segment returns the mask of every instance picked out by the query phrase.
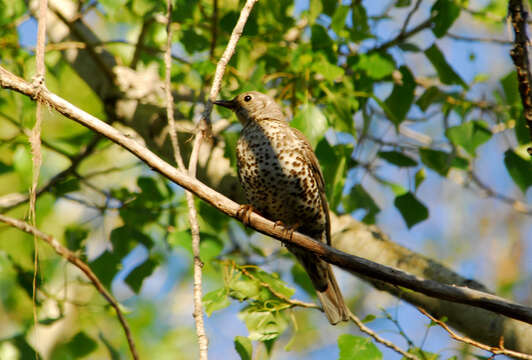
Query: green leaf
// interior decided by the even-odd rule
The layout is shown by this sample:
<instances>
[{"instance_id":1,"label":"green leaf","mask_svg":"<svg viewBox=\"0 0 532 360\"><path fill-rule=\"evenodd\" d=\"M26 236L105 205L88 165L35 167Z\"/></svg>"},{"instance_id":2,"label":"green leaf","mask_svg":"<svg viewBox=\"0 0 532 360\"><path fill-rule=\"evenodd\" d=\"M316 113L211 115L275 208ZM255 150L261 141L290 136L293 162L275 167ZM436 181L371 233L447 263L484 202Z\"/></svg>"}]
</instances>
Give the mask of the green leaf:
<instances>
[{"instance_id":1,"label":"green leaf","mask_svg":"<svg viewBox=\"0 0 532 360\"><path fill-rule=\"evenodd\" d=\"M375 215L381 210L376 204L373 199L365 190L360 184L354 185L349 194L343 198L342 203L344 208L347 213L350 213L358 209L365 209L367 212L364 218L363 217L363 222L370 224L375 223Z\"/></svg>"},{"instance_id":2,"label":"green leaf","mask_svg":"<svg viewBox=\"0 0 532 360\"><path fill-rule=\"evenodd\" d=\"M452 160L450 154L442 151L424 148L420 148L419 152L421 160L426 166L435 171L442 176L446 176L451 166L451 162Z\"/></svg>"},{"instance_id":3,"label":"green leaf","mask_svg":"<svg viewBox=\"0 0 532 360\"><path fill-rule=\"evenodd\" d=\"M24 0L10 0L8 1L2 1L0 4L0 25L12 23L25 13L26 13L27 9Z\"/></svg>"},{"instance_id":4,"label":"green leaf","mask_svg":"<svg viewBox=\"0 0 532 360\"><path fill-rule=\"evenodd\" d=\"M331 27L334 32L338 35L339 35L344 31L345 21L346 23L346 18L349 12L349 6L343 5L341 5L337 7L331 20Z\"/></svg>"},{"instance_id":5,"label":"green leaf","mask_svg":"<svg viewBox=\"0 0 532 360\"><path fill-rule=\"evenodd\" d=\"M129 225L125 225L120 227L113 229L110 236L111 243L113 244L113 253L120 257L124 257L135 247L139 244L143 245L149 250L153 245L153 240L148 236L137 229Z\"/></svg>"},{"instance_id":6,"label":"green leaf","mask_svg":"<svg viewBox=\"0 0 532 360\"><path fill-rule=\"evenodd\" d=\"M208 263L214 258L215 258L220 254L223 249L224 245L222 240L217 236L212 235L207 233L200 233L200 250L201 258L203 262Z\"/></svg>"},{"instance_id":7,"label":"green leaf","mask_svg":"<svg viewBox=\"0 0 532 360\"><path fill-rule=\"evenodd\" d=\"M280 312L276 311L275 312L259 311L255 311L252 307L245 309L238 314L239 318L244 321L249 332L249 339L254 340L263 341L275 339L281 335L287 329L287 322Z\"/></svg>"},{"instance_id":8,"label":"green leaf","mask_svg":"<svg viewBox=\"0 0 532 360\"><path fill-rule=\"evenodd\" d=\"M371 322L376 319L376 316L372 314L370 314L366 315L362 321L363 323L367 323Z\"/></svg>"},{"instance_id":9,"label":"green leaf","mask_svg":"<svg viewBox=\"0 0 532 360\"><path fill-rule=\"evenodd\" d=\"M20 182L20 187L25 189L29 188L31 184L32 174L32 160L30 151L28 146L18 145L13 155L13 165L15 170L18 175Z\"/></svg>"},{"instance_id":10,"label":"green leaf","mask_svg":"<svg viewBox=\"0 0 532 360\"><path fill-rule=\"evenodd\" d=\"M77 225L71 225L66 228L65 233L65 237L67 248L73 251L76 251L81 249L83 245L83 242L87 236L89 232L87 228Z\"/></svg>"},{"instance_id":11,"label":"green leaf","mask_svg":"<svg viewBox=\"0 0 532 360\"><path fill-rule=\"evenodd\" d=\"M249 299L255 299L259 298L261 287L259 283L251 279L247 278L235 278L227 285L230 289L229 295L237 300L242 301Z\"/></svg>"},{"instance_id":12,"label":"green leaf","mask_svg":"<svg viewBox=\"0 0 532 360\"><path fill-rule=\"evenodd\" d=\"M324 137L318 144L316 148L316 154L320 162L324 177L326 186L326 191L329 204L331 209L336 209L341 200L347 172L355 164L351 157L353 151L353 147L351 144L331 146Z\"/></svg>"},{"instance_id":13,"label":"green leaf","mask_svg":"<svg viewBox=\"0 0 532 360\"><path fill-rule=\"evenodd\" d=\"M417 190L419 186L423 183L426 177L426 175L425 168L422 168L418 170L415 175L415 190Z\"/></svg>"},{"instance_id":14,"label":"green leaf","mask_svg":"<svg viewBox=\"0 0 532 360\"><path fill-rule=\"evenodd\" d=\"M447 62L443 54L435 43L431 47L425 50L425 54L436 70L441 82L448 85L452 85L455 84L460 85L465 88L467 88L467 85L457 73L453 69Z\"/></svg>"},{"instance_id":15,"label":"green leaf","mask_svg":"<svg viewBox=\"0 0 532 360\"><path fill-rule=\"evenodd\" d=\"M425 112L431 105L437 103L445 101L446 94L439 89L439 88L435 86L431 86L423 93L416 102L420 109Z\"/></svg>"},{"instance_id":16,"label":"green leaf","mask_svg":"<svg viewBox=\"0 0 532 360\"><path fill-rule=\"evenodd\" d=\"M209 41L202 35L201 35L194 30L190 28L182 32L181 42L185 48L186 51L190 54L208 49L209 45Z\"/></svg>"},{"instance_id":17,"label":"green leaf","mask_svg":"<svg viewBox=\"0 0 532 360\"><path fill-rule=\"evenodd\" d=\"M311 41L312 51L315 53L321 52L327 57L328 61L332 64L337 64L337 58L335 53L333 50L333 42L327 33L327 30L322 26L317 24L313 24L311 28Z\"/></svg>"},{"instance_id":18,"label":"green leaf","mask_svg":"<svg viewBox=\"0 0 532 360\"><path fill-rule=\"evenodd\" d=\"M108 251L106 251L97 258L90 263L90 266L93 271L98 277L104 286L109 290L113 279L118 272L121 268L121 258L115 254Z\"/></svg>"},{"instance_id":19,"label":"green leaf","mask_svg":"<svg viewBox=\"0 0 532 360\"><path fill-rule=\"evenodd\" d=\"M415 79L409 69L405 66L401 66L399 70L402 76L401 83L399 84L395 84L392 92L385 102L391 113L395 114L395 118L390 119L397 126L404 120L409 110L414 99L414 91L416 87Z\"/></svg>"},{"instance_id":20,"label":"green leaf","mask_svg":"<svg viewBox=\"0 0 532 360\"><path fill-rule=\"evenodd\" d=\"M7 339L2 339L0 345L3 341L8 341L12 343L18 352L18 359L34 359L38 358L37 356L38 354L40 359L43 356L36 352L33 348L26 340L26 333L21 334Z\"/></svg>"},{"instance_id":21,"label":"green leaf","mask_svg":"<svg viewBox=\"0 0 532 360\"><path fill-rule=\"evenodd\" d=\"M471 156L476 156L476 148L490 139L492 134L487 124L481 121L469 121L460 125L448 128L445 135L456 145L462 146Z\"/></svg>"},{"instance_id":22,"label":"green leaf","mask_svg":"<svg viewBox=\"0 0 532 360\"><path fill-rule=\"evenodd\" d=\"M78 332L71 340L63 345L69 350L67 351L75 357L73 358L80 358L85 356L89 354L94 351L97 347L97 343L83 332Z\"/></svg>"},{"instance_id":23,"label":"green leaf","mask_svg":"<svg viewBox=\"0 0 532 360\"><path fill-rule=\"evenodd\" d=\"M339 360L378 360L382 359L382 354L380 351L370 339L365 338L348 334L343 334L338 337L338 346L340 351Z\"/></svg>"},{"instance_id":24,"label":"green leaf","mask_svg":"<svg viewBox=\"0 0 532 360\"><path fill-rule=\"evenodd\" d=\"M65 179L61 179L52 189L53 194L58 197L62 196L68 193L78 191L80 188L79 180L77 178L73 177L69 177Z\"/></svg>"},{"instance_id":25,"label":"green leaf","mask_svg":"<svg viewBox=\"0 0 532 360\"><path fill-rule=\"evenodd\" d=\"M321 74L326 80L331 81L335 80L340 77L344 74L344 70L340 67L336 65L330 63L325 57L320 54L317 54L321 56L317 56L318 60L315 59L312 63L311 68L314 72Z\"/></svg>"},{"instance_id":26,"label":"green leaf","mask_svg":"<svg viewBox=\"0 0 532 360\"><path fill-rule=\"evenodd\" d=\"M417 162L410 157L400 152L396 151L379 151L378 156L386 161L399 167L412 167L417 166Z\"/></svg>"},{"instance_id":27,"label":"green leaf","mask_svg":"<svg viewBox=\"0 0 532 360\"><path fill-rule=\"evenodd\" d=\"M360 55L360 59L357 65L358 68L364 70L369 77L374 79L379 80L383 78L392 74L395 69L395 65L392 59L379 53L374 52L369 55L363 54Z\"/></svg>"},{"instance_id":28,"label":"green leaf","mask_svg":"<svg viewBox=\"0 0 532 360\"><path fill-rule=\"evenodd\" d=\"M156 9L157 6L159 2L156 0L133 0L132 7L133 11L138 15L140 16L144 16Z\"/></svg>"},{"instance_id":29,"label":"green leaf","mask_svg":"<svg viewBox=\"0 0 532 360\"><path fill-rule=\"evenodd\" d=\"M316 148L317 143L323 138L328 127L328 123L326 118L317 106L310 104L304 104L298 113L291 122L290 125L300 130L306 136L313 148Z\"/></svg>"},{"instance_id":30,"label":"green leaf","mask_svg":"<svg viewBox=\"0 0 532 360\"><path fill-rule=\"evenodd\" d=\"M291 274L293 279L295 283L301 287L307 294L313 297L316 297L316 292L310 278L302 266L302 265L295 261L291 269Z\"/></svg>"},{"instance_id":31,"label":"green leaf","mask_svg":"<svg viewBox=\"0 0 532 360\"><path fill-rule=\"evenodd\" d=\"M155 179L151 177L138 177L137 184L141 190L141 195L146 201L155 202L160 202L164 200L169 194L167 194L165 189Z\"/></svg>"},{"instance_id":32,"label":"green leaf","mask_svg":"<svg viewBox=\"0 0 532 360\"><path fill-rule=\"evenodd\" d=\"M225 288L221 288L210 292L204 295L203 300L203 304L205 307L205 312L209 317L215 311L220 310L229 306L230 302L228 295L228 290Z\"/></svg>"},{"instance_id":33,"label":"green leaf","mask_svg":"<svg viewBox=\"0 0 532 360\"><path fill-rule=\"evenodd\" d=\"M283 295L288 298L294 295L295 291L294 289L288 287L285 282L280 279L278 274L274 273L269 273L259 269L254 271L248 270L250 272L261 281L268 284L274 291Z\"/></svg>"},{"instance_id":34,"label":"green leaf","mask_svg":"<svg viewBox=\"0 0 532 360\"><path fill-rule=\"evenodd\" d=\"M451 0L437 0L434 4L431 9L431 14L434 18L434 26L431 28L434 34L438 39L444 36L455 21L459 17L460 13L460 7L455 1Z\"/></svg>"},{"instance_id":35,"label":"green leaf","mask_svg":"<svg viewBox=\"0 0 532 360\"><path fill-rule=\"evenodd\" d=\"M424 220L428 218L429 214L428 210L423 203L418 200L415 195L409 192L395 198L394 203L396 207L400 212L408 227L409 228Z\"/></svg>"},{"instance_id":36,"label":"green leaf","mask_svg":"<svg viewBox=\"0 0 532 360\"><path fill-rule=\"evenodd\" d=\"M310 0L309 9L309 24L313 24L316 20L318 16L322 13L323 6L322 4L322 0Z\"/></svg>"},{"instance_id":37,"label":"green leaf","mask_svg":"<svg viewBox=\"0 0 532 360\"><path fill-rule=\"evenodd\" d=\"M517 75L515 69L499 80L500 81L506 100L507 104L512 105L520 104L521 100L520 101L520 96L518 90L518 84Z\"/></svg>"},{"instance_id":38,"label":"green leaf","mask_svg":"<svg viewBox=\"0 0 532 360\"><path fill-rule=\"evenodd\" d=\"M234 343L235 349L239 355L241 360L252 360L253 347L250 339L246 337L240 336L236 336L234 340Z\"/></svg>"},{"instance_id":39,"label":"green leaf","mask_svg":"<svg viewBox=\"0 0 532 360\"><path fill-rule=\"evenodd\" d=\"M13 171L13 166L7 164L1 161L0 162L0 175L5 173Z\"/></svg>"},{"instance_id":40,"label":"green leaf","mask_svg":"<svg viewBox=\"0 0 532 360\"><path fill-rule=\"evenodd\" d=\"M524 194L532 184L532 160L529 155L527 160L525 159L512 150L510 149L505 152L504 161L506 167L509 173L516 185L520 188Z\"/></svg>"},{"instance_id":41,"label":"green leaf","mask_svg":"<svg viewBox=\"0 0 532 360\"><path fill-rule=\"evenodd\" d=\"M351 4L352 27L350 29L350 39L355 42L359 42L365 39L369 38L373 36L370 31L370 28L368 22L368 18L366 10L364 6L361 3Z\"/></svg>"},{"instance_id":42,"label":"green leaf","mask_svg":"<svg viewBox=\"0 0 532 360\"><path fill-rule=\"evenodd\" d=\"M125 281L135 293L139 292L142 286L144 279L152 274L155 269L159 264L159 262L157 259L150 257L140 265L136 267L129 273L125 279Z\"/></svg>"}]
</instances>

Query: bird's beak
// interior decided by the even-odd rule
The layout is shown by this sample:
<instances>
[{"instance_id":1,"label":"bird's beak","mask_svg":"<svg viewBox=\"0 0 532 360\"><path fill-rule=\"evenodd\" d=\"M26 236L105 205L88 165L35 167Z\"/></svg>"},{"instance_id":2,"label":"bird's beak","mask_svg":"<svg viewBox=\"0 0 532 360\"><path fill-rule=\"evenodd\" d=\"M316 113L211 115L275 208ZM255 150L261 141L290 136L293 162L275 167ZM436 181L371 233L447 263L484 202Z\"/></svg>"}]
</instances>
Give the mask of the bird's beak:
<instances>
[{"instance_id":1,"label":"bird's beak","mask_svg":"<svg viewBox=\"0 0 532 360\"><path fill-rule=\"evenodd\" d=\"M234 100L219 100L212 102L215 104L232 110L235 108L235 104Z\"/></svg>"}]
</instances>

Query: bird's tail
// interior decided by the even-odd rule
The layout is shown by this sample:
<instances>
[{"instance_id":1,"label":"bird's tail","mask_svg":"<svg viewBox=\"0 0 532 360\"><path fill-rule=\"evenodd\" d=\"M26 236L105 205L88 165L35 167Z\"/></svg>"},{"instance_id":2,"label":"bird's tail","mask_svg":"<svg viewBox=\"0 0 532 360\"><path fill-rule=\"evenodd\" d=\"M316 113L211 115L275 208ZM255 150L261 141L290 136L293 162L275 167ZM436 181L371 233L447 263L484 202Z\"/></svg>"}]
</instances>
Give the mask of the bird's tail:
<instances>
[{"instance_id":1,"label":"bird's tail","mask_svg":"<svg viewBox=\"0 0 532 360\"><path fill-rule=\"evenodd\" d=\"M327 263L328 271L327 275L328 281L328 287L323 291L316 291L325 313L330 323L334 325L342 321L348 321L350 312L344 302L344 300L337 283L331 266Z\"/></svg>"}]
</instances>

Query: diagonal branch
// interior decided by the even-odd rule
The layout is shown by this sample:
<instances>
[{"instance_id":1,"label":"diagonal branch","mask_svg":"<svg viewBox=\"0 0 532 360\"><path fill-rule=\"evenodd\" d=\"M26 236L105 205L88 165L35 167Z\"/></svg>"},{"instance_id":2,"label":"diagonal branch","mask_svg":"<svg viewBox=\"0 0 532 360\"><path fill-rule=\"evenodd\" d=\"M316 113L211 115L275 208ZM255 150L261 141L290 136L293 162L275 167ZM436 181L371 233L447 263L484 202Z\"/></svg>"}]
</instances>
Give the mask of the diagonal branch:
<instances>
[{"instance_id":1,"label":"diagonal branch","mask_svg":"<svg viewBox=\"0 0 532 360\"><path fill-rule=\"evenodd\" d=\"M529 129L531 142L532 140L532 93L530 68L527 45L530 43L526 31L528 14L525 10L523 5L522 0L510 0L508 10L515 36L514 45L510 52L513 61L516 68L517 76L519 84L519 91L523 107L523 113ZM528 147L527 151L532 156L532 147Z\"/></svg>"},{"instance_id":2,"label":"diagonal branch","mask_svg":"<svg viewBox=\"0 0 532 360\"><path fill-rule=\"evenodd\" d=\"M114 309L120 322L126 336L129 348L132 355L133 359L137 360L138 356L134 342L131 333L130 329L117 301L113 297L104 287L98 278L86 263L84 262L71 251L63 246L53 237L41 231L25 222L0 214L0 221L34 236L41 239L47 243L53 248L55 252L81 270L89 279L93 284L97 290L107 301Z\"/></svg>"},{"instance_id":3,"label":"diagonal branch","mask_svg":"<svg viewBox=\"0 0 532 360\"><path fill-rule=\"evenodd\" d=\"M424 279L356 256L347 254L304 235L296 232L290 237L287 231L273 222L253 212L249 219L249 226L262 233L273 237L285 243L298 246L319 256L324 260L345 269L367 277L419 292L431 297L469 305L484 309L532 324L532 308L514 302L491 294L466 287L445 285L436 281ZM190 191L228 216L238 219L239 204L210 188L196 179L170 165L146 148L134 140L124 135L118 130L76 107L60 97L48 91L43 91L42 96L52 107L65 116L96 132L101 134L124 148L143 161L150 167L177 184ZM34 95L34 90L29 83L0 67L0 87L11 89L31 97Z\"/></svg>"}]
</instances>

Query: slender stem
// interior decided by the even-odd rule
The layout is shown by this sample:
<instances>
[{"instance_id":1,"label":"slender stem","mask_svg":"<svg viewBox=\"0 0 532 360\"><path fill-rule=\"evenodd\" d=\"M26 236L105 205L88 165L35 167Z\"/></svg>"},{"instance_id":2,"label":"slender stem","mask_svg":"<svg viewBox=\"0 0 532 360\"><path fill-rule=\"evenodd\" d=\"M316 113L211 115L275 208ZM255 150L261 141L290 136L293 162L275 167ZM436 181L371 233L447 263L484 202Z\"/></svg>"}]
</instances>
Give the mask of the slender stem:
<instances>
[{"instance_id":1,"label":"slender stem","mask_svg":"<svg viewBox=\"0 0 532 360\"><path fill-rule=\"evenodd\" d=\"M56 253L71 263L82 271L89 279L97 290L114 309L123 329L127 339L129 348L132 355L133 359L137 360L139 359L130 329L117 301L113 297L105 288L96 275L85 262L84 262L71 251L63 246L53 237L41 231L25 222L0 214L0 221L41 239L50 245Z\"/></svg>"}]
</instances>

